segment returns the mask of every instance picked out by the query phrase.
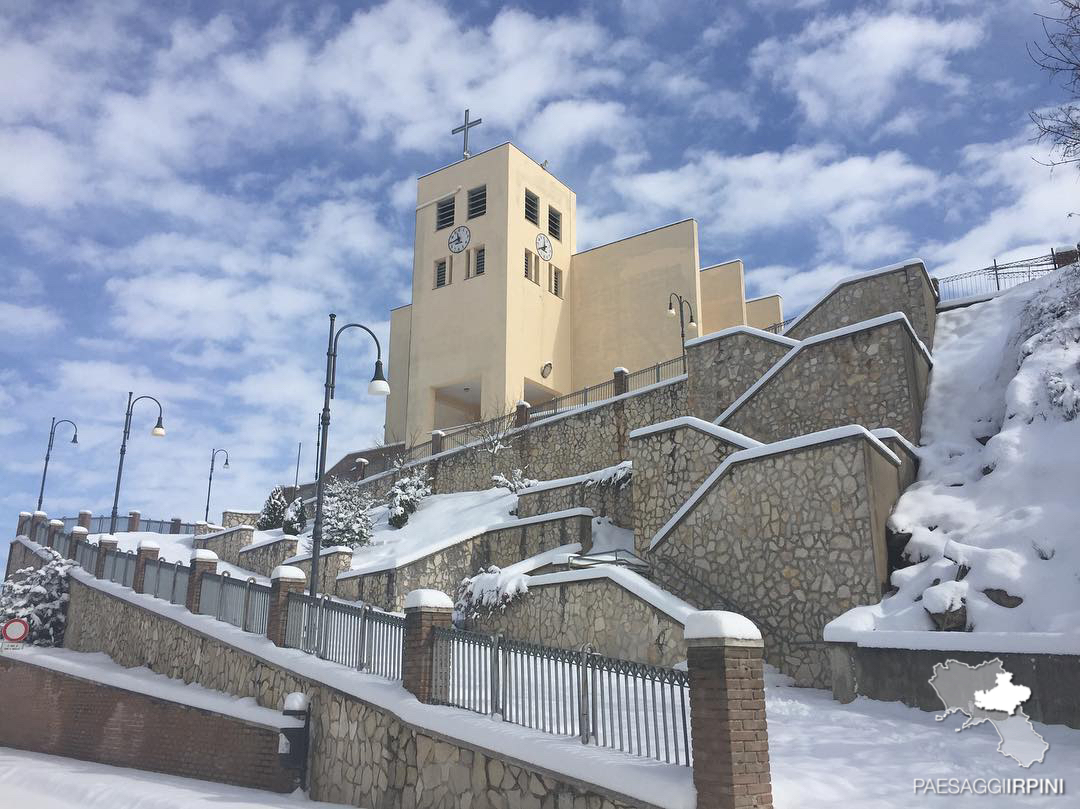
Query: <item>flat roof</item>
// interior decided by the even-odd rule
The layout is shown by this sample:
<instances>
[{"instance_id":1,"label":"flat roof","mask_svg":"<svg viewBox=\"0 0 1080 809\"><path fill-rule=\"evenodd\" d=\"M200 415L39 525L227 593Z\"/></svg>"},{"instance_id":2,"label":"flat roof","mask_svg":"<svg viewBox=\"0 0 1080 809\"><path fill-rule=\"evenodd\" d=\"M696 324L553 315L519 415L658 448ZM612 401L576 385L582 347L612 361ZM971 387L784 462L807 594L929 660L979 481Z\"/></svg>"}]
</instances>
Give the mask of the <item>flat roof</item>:
<instances>
[{"instance_id":1,"label":"flat roof","mask_svg":"<svg viewBox=\"0 0 1080 809\"><path fill-rule=\"evenodd\" d=\"M616 240L605 244L595 246L586 250L581 251L571 254L574 256L581 255L590 251L613 245L640 236L687 222L697 220L693 217L689 217L681 220L656 227L634 234Z\"/></svg>"}]
</instances>

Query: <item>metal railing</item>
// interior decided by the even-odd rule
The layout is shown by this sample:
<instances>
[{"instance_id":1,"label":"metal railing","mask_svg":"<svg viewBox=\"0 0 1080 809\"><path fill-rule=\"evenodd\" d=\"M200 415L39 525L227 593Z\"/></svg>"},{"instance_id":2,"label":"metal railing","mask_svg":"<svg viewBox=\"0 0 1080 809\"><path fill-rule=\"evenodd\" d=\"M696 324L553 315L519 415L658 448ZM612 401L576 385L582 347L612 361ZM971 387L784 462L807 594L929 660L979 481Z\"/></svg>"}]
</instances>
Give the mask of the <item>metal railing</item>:
<instances>
[{"instance_id":1,"label":"metal railing","mask_svg":"<svg viewBox=\"0 0 1080 809\"><path fill-rule=\"evenodd\" d=\"M204 573L201 579L199 612L238 627L245 631L266 635L270 602L270 586L258 584L254 576L243 580L232 578L227 570L220 574Z\"/></svg>"},{"instance_id":2,"label":"metal railing","mask_svg":"<svg viewBox=\"0 0 1080 809\"><path fill-rule=\"evenodd\" d=\"M172 520L159 520L140 518L140 531L167 534L171 533L172 527ZM110 516L101 515L91 517L88 534L108 533L111 520ZM71 529L78 525L78 517L62 517L65 533L69 533ZM181 523L179 534L194 534L195 526L191 523ZM118 531L126 532L128 515L119 515L118 520Z\"/></svg>"},{"instance_id":3,"label":"metal railing","mask_svg":"<svg viewBox=\"0 0 1080 809\"><path fill-rule=\"evenodd\" d=\"M324 659L399 681L402 677L402 654L404 635L404 618L377 610L367 605L345 603L324 595L319 598L313 607L310 597L302 593L291 592L288 596L285 647L300 649Z\"/></svg>"},{"instance_id":4,"label":"metal railing","mask_svg":"<svg viewBox=\"0 0 1080 809\"><path fill-rule=\"evenodd\" d=\"M996 260L991 266L942 278L936 278L940 300L944 301L995 293L1005 290L1034 279L1054 270L1059 266L1054 253L1043 256L999 264Z\"/></svg>"},{"instance_id":5,"label":"metal railing","mask_svg":"<svg viewBox=\"0 0 1080 809\"><path fill-rule=\"evenodd\" d=\"M69 559L74 558L73 553L74 549L72 545L72 539L70 534L66 533L60 533L54 538L53 549L65 559ZM43 542L38 544L45 544Z\"/></svg>"},{"instance_id":6,"label":"metal railing","mask_svg":"<svg viewBox=\"0 0 1080 809\"><path fill-rule=\"evenodd\" d=\"M787 327L789 325L797 319L797 316L794 316L777 323L775 323L765 328L764 330L775 334L781 334Z\"/></svg>"},{"instance_id":7,"label":"metal railing","mask_svg":"<svg viewBox=\"0 0 1080 809\"><path fill-rule=\"evenodd\" d=\"M486 634L439 628L435 630L433 661L436 702L462 708L549 733L578 737L582 742L686 766L691 765L689 689L687 672L593 654L589 647L576 651L516 641Z\"/></svg>"},{"instance_id":8,"label":"metal railing","mask_svg":"<svg viewBox=\"0 0 1080 809\"><path fill-rule=\"evenodd\" d=\"M547 417L562 412L602 401L615 396L614 380L612 379L531 406L529 413L530 420Z\"/></svg>"},{"instance_id":9,"label":"metal railing","mask_svg":"<svg viewBox=\"0 0 1080 809\"><path fill-rule=\"evenodd\" d=\"M129 587L133 586L136 558L136 553L117 550L108 550L105 557L103 571L103 577L108 580Z\"/></svg>"},{"instance_id":10,"label":"metal railing","mask_svg":"<svg viewBox=\"0 0 1080 809\"><path fill-rule=\"evenodd\" d=\"M674 378L686 372L686 363L684 355L657 364L651 367L634 372L627 376L627 391L633 391Z\"/></svg>"},{"instance_id":11,"label":"metal railing","mask_svg":"<svg viewBox=\"0 0 1080 809\"><path fill-rule=\"evenodd\" d=\"M62 554L67 558L71 558L86 571L93 572L96 570L96 564L98 556L98 546L84 539L79 539L74 542L74 552L69 554L67 553ZM66 539L70 544L70 535L64 538Z\"/></svg>"},{"instance_id":12,"label":"metal railing","mask_svg":"<svg viewBox=\"0 0 1080 809\"><path fill-rule=\"evenodd\" d=\"M190 568L178 562L172 563L159 559L147 560L145 567L143 588L145 593L169 601L174 604L185 604L190 572Z\"/></svg>"}]
</instances>

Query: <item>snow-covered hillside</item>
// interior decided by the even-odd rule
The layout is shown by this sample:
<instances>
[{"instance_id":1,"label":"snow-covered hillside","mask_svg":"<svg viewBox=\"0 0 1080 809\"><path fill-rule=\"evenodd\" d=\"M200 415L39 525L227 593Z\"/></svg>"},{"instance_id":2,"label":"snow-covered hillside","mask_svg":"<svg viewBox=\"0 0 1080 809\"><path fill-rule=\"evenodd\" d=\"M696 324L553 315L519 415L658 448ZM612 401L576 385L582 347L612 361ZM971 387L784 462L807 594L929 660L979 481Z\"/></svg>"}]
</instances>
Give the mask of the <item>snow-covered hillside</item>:
<instances>
[{"instance_id":1,"label":"snow-covered hillside","mask_svg":"<svg viewBox=\"0 0 1080 809\"><path fill-rule=\"evenodd\" d=\"M830 635L838 631L935 629L930 613L966 610L966 628L975 632L1077 632L1080 621L1080 265L1074 265L1018 287L989 301L939 315L934 350L934 366L924 416L919 480L901 496L889 523L893 531L911 534L903 555L910 565L894 572L891 580L897 591L877 605L857 608L830 624Z\"/></svg>"}]
</instances>

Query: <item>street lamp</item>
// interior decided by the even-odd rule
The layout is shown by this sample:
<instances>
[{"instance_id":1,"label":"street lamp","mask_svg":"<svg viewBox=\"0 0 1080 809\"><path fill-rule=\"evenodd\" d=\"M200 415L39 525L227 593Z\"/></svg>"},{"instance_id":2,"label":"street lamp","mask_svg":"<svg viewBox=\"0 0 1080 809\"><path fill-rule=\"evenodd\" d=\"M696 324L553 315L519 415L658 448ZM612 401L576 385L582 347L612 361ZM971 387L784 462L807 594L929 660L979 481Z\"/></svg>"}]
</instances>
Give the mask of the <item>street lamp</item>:
<instances>
[{"instance_id":1,"label":"street lamp","mask_svg":"<svg viewBox=\"0 0 1080 809\"><path fill-rule=\"evenodd\" d=\"M686 339L685 335L686 325L696 329L697 325L695 321L692 306L690 302L677 293L673 292L669 294L669 302L668 315L674 317L676 314L676 301L678 305L677 310L680 324L681 348L682 353L685 359L685 343ZM684 318L684 306L689 313L689 319L687 323Z\"/></svg>"},{"instance_id":2,"label":"street lamp","mask_svg":"<svg viewBox=\"0 0 1080 809\"><path fill-rule=\"evenodd\" d=\"M229 468L229 456L227 450L223 449L213 449L211 459L209 475L207 496L204 520L208 522L208 518L210 503L211 491L216 455L219 453L225 453L225 461L223 466L224 470Z\"/></svg>"},{"instance_id":3,"label":"street lamp","mask_svg":"<svg viewBox=\"0 0 1080 809\"><path fill-rule=\"evenodd\" d=\"M152 396L144 395L133 399L133 392L129 392L129 397L125 417L123 436L120 453L110 524L110 534L115 534L118 515L118 503L125 455L128 440L130 436L131 423L134 404L143 399L150 399L158 406L159 416L151 434L156 437L163 437L166 433L163 424L163 409L160 402Z\"/></svg>"},{"instance_id":4,"label":"street lamp","mask_svg":"<svg viewBox=\"0 0 1080 809\"><path fill-rule=\"evenodd\" d=\"M40 511L42 507L47 471L53 445L56 428L61 424L68 423L73 427L74 433L70 443L77 445L77 427L73 421L66 419L58 421L53 417L51 421L50 431L47 449L45 457L43 472L37 505L37 510Z\"/></svg>"},{"instance_id":5,"label":"street lamp","mask_svg":"<svg viewBox=\"0 0 1080 809\"><path fill-rule=\"evenodd\" d=\"M320 419L320 436L318 456L318 473L316 487L316 507L312 531L312 554L311 575L309 585L309 595L313 603L317 595L323 514L324 487L325 469L330 418L330 402L334 397L336 374L337 344L341 333L350 328L358 328L367 332L375 342L377 354L373 376L368 386L368 395L384 397L390 394L390 389L384 375L381 353L381 347L375 334L366 326L356 323L350 323L335 331L336 314L329 314L330 321L324 394L324 403Z\"/></svg>"}]
</instances>

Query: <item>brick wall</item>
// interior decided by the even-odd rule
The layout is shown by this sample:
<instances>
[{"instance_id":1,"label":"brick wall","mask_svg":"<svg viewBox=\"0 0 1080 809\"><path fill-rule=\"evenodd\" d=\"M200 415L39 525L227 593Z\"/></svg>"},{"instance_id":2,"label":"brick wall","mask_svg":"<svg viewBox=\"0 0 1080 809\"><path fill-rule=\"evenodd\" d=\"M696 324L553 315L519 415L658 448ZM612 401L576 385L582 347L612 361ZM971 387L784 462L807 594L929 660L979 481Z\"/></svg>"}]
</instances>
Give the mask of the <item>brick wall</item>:
<instances>
[{"instance_id":1,"label":"brick wall","mask_svg":"<svg viewBox=\"0 0 1080 809\"><path fill-rule=\"evenodd\" d=\"M0 745L101 763L287 793L299 786L299 771L282 768L278 753L279 729L102 684L7 657L0 659L0 687L4 695L3 721L0 725Z\"/></svg>"}]
</instances>

